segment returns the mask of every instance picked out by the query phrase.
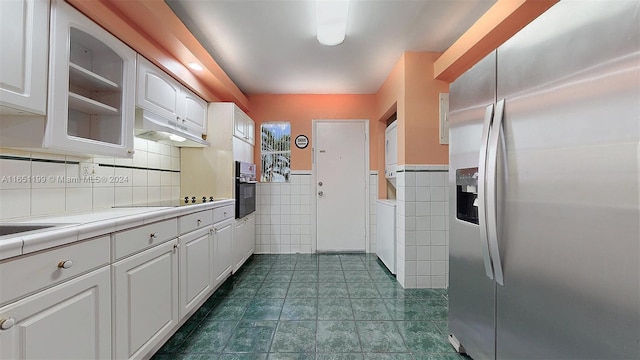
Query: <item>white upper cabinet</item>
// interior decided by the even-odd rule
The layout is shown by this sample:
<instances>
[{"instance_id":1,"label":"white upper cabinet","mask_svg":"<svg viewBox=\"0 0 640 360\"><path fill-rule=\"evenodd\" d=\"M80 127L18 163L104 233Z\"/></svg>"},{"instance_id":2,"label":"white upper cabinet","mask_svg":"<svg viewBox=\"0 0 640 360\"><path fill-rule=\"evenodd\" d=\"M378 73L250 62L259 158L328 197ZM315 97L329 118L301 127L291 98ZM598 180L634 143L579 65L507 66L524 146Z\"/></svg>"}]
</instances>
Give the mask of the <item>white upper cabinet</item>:
<instances>
[{"instance_id":1,"label":"white upper cabinet","mask_svg":"<svg viewBox=\"0 0 640 360\"><path fill-rule=\"evenodd\" d=\"M125 157L133 156L133 129L135 110L134 104L135 78L135 52L130 48L85 16L63 1L52 0L49 81L48 114L43 147L77 153Z\"/></svg>"},{"instance_id":2,"label":"white upper cabinet","mask_svg":"<svg viewBox=\"0 0 640 360\"><path fill-rule=\"evenodd\" d=\"M178 120L179 116L179 102L181 90L178 83L143 57L138 54L138 79L136 97L136 104L137 106L150 111L166 119Z\"/></svg>"},{"instance_id":3,"label":"white upper cabinet","mask_svg":"<svg viewBox=\"0 0 640 360\"><path fill-rule=\"evenodd\" d=\"M162 70L143 57L138 54L138 63L136 105L145 110L149 111L166 120L169 125L180 127L182 131L186 131L199 137L206 132L207 102L191 92Z\"/></svg>"},{"instance_id":4,"label":"white upper cabinet","mask_svg":"<svg viewBox=\"0 0 640 360\"><path fill-rule=\"evenodd\" d=\"M255 143L255 128L254 121L245 114L241 109L234 105L234 136L252 145L256 144Z\"/></svg>"},{"instance_id":5,"label":"white upper cabinet","mask_svg":"<svg viewBox=\"0 0 640 360\"><path fill-rule=\"evenodd\" d=\"M0 6L0 115L17 115L30 114L45 115L46 109L49 24L49 2L45 0L1 0Z\"/></svg>"},{"instance_id":6,"label":"white upper cabinet","mask_svg":"<svg viewBox=\"0 0 640 360\"><path fill-rule=\"evenodd\" d=\"M185 121L187 127L196 131L200 134L206 134L206 127L207 103L197 96L186 90L183 92L184 98L184 111L183 118Z\"/></svg>"}]
</instances>

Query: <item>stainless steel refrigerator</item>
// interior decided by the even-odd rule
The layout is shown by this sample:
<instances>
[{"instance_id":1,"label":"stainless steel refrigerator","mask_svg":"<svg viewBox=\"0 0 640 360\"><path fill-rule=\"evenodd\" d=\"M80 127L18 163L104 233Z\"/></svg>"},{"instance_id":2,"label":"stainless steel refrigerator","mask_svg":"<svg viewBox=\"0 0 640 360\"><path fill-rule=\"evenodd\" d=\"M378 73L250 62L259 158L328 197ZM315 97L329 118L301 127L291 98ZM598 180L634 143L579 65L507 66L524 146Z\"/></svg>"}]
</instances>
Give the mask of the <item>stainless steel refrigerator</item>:
<instances>
[{"instance_id":1,"label":"stainless steel refrigerator","mask_svg":"<svg viewBox=\"0 0 640 360\"><path fill-rule=\"evenodd\" d=\"M451 344L460 345L474 359L640 359L640 1L560 1L450 85L450 259L449 324Z\"/></svg>"}]
</instances>

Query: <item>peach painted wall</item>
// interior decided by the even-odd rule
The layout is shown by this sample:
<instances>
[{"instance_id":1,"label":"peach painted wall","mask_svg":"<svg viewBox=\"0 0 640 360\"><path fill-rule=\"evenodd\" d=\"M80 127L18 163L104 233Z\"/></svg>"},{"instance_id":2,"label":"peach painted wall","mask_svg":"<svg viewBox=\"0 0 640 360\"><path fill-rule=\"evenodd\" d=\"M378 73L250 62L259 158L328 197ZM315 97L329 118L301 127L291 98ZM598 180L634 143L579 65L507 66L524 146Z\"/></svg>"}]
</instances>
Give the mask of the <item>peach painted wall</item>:
<instances>
[{"instance_id":1,"label":"peach painted wall","mask_svg":"<svg viewBox=\"0 0 640 360\"><path fill-rule=\"evenodd\" d=\"M403 54L398 61L376 94L376 110L375 123L378 129L378 138L376 139L378 155L377 159L378 179L378 198L387 198L387 182L384 174L385 164L385 146L384 148L386 121L396 111L398 120L398 146L404 142L404 132L400 129L404 129L404 122L399 120L404 117L405 105L404 99L405 85L405 54Z\"/></svg>"},{"instance_id":2,"label":"peach painted wall","mask_svg":"<svg viewBox=\"0 0 640 360\"><path fill-rule=\"evenodd\" d=\"M384 175L384 132L386 121L393 112L397 112L398 124L398 165L407 164L448 164L448 145L439 145L439 92L448 92L448 83L434 79L433 64L441 54L437 53L415 52L406 52L400 58L376 95L376 115L379 137L377 141L378 147L378 194L381 199L386 197L386 181Z\"/></svg>"},{"instance_id":3,"label":"peach painted wall","mask_svg":"<svg viewBox=\"0 0 640 360\"><path fill-rule=\"evenodd\" d=\"M286 121L291 122L292 139L299 135L306 135L311 143L304 149L299 149L292 144L292 153L291 166L292 170L310 170L312 165L312 154L311 149L313 145L312 132L312 119L368 119L370 127L369 131L371 139L376 139L378 129L375 125L375 95L358 95L346 94L342 95L302 94L260 94L247 96L251 105L251 109L247 114L255 121L256 131L255 160L260 159L260 126L263 122ZM370 141L370 168L375 170L378 162L376 141Z\"/></svg>"},{"instance_id":4,"label":"peach painted wall","mask_svg":"<svg viewBox=\"0 0 640 360\"><path fill-rule=\"evenodd\" d=\"M434 79L433 66L435 61L442 54L438 53L416 52L407 52L405 56L405 102L404 127L399 129L404 131L401 146L398 150L398 164L448 164L448 145L439 145L439 93L448 93L448 83Z\"/></svg>"}]
</instances>

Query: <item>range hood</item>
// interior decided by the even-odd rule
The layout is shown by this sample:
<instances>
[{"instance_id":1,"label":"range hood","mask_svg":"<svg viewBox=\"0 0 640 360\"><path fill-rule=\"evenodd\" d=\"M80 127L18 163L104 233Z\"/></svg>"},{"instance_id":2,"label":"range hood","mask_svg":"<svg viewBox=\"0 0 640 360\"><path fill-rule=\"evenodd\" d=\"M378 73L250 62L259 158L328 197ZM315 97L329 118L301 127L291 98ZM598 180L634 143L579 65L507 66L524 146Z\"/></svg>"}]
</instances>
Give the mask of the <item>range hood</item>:
<instances>
[{"instance_id":1,"label":"range hood","mask_svg":"<svg viewBox=\"0 0 640 360\"><path fill-rule=\"evenodd\" d=\"M200 135L190 132L188 128L171 120L166 119L157 115L150 111L138 108L136 108L135 119L135 136L141 138L178 147L206 147L210 145L207 141L203 139Z\"/></svg>"}]
</instances>

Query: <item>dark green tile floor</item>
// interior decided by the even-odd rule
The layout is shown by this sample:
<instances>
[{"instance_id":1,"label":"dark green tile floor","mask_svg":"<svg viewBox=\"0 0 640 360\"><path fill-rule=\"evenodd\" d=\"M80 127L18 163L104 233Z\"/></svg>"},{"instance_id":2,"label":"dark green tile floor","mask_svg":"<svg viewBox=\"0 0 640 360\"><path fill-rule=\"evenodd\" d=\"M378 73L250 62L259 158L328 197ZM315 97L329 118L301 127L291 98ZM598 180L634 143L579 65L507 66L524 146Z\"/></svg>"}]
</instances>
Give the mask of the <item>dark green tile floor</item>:
<instances>
[{"instance_id":1,"label":"dark green tile floor","mask_svg":"<svg viewBox=\"0 0 640 360\"><path fill-rule=\"evenodd\" d=\"M373 254L300 254L296 255L254 255L239 272L227 280L154 356L154 360L177 359L315 359L319 360L382 359L420 359L437 360L466 359L455 353L447 341L447 295L445 290L427 289L403 289Z\"/></svg>"}]
</instances>

